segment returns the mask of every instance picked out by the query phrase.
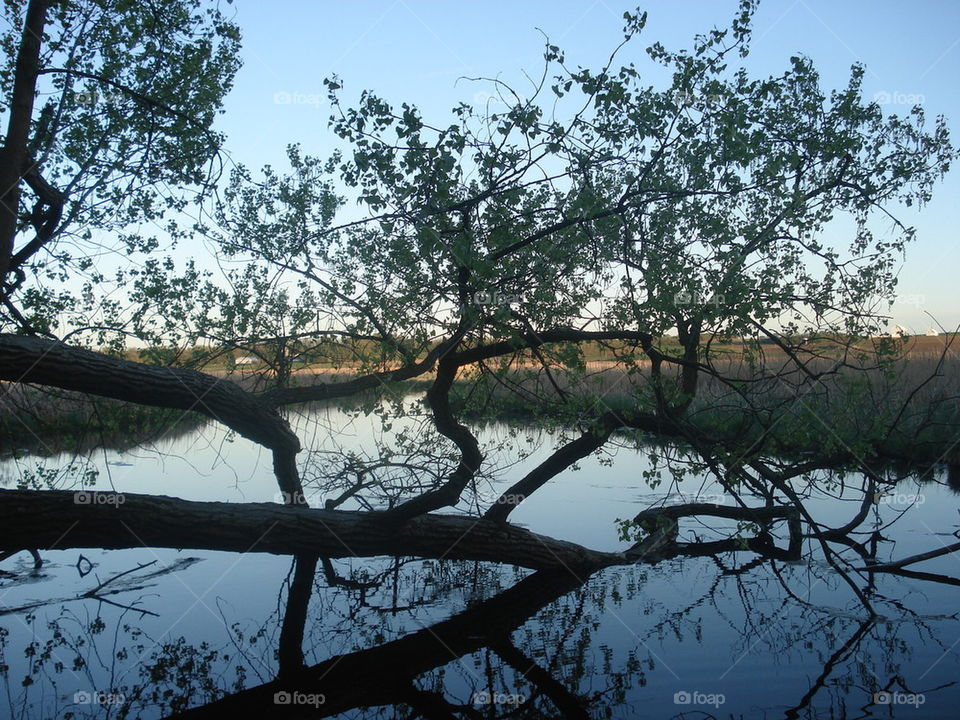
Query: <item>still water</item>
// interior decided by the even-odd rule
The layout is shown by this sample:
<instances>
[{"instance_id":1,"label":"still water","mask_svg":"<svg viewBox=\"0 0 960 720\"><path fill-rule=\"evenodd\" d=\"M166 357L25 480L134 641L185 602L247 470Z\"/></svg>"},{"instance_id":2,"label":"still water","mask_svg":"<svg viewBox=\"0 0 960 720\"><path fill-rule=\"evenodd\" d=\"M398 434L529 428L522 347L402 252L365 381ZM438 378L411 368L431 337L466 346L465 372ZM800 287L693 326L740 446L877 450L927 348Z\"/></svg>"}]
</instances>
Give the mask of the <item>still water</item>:
<instances>
[{"instance_id":1,"label":"still water","mask_svg":"<svg viewBox=\"0 0 960 720\"><path fill-rule=\"evenodd\" d=\"M809 540L804 562L759 561L750 551L607 568L566 589L527 570L498 564L388 557L321 561L313 576L302 640L305 665L319 667L313 683L283 696L269 686L270 717L867 718L960 718L960 629L957 585L877 573L870 594L880 617L870 622L848 587ZM0 563L0 718L159 718L273 681L279 671L278 645L296 574L290 556L144 548L121 550L81 549L44 551L39 571L26 551ZM78 489L85 476L100 490L168 495L198 501L277 502L269 453L213 424L128 451L98 450L82 458L67 456L9 458L0 463L0 485L10 489L26 479L43 487ZM665 469L651 487L649 452L622 445L561 475L519 506L510 519L536 532L602 550L624 550L616 522L655 504L695 501L725 502L721 487L691 476L677 482ZM957 542L960 498L937 474L922 484L907 480L875 507L860 530L881 532L879 559L902 558ZM293 420L306 447L303 468L311 504L320 506L327 490L319 479L325 461L334 463L346 453L374 455L422 419L396 420L386 430L378 418L331 408L302 409ZM469 512L475 498L487 503L555 449L560 439L550 431L492 425L479 430L491 469L457 511ZM857 513L859 480L848 474L843 485L811 489L807 507L826 526L840 526ZM736 521L698 522L681 521L683 540L715 539L736 526ZM960 577L960 555L951 554L910 567L925 572ZM349 669L348 680L332 685L330 679ZM504 623L492 643L490 628ZM106 581L94 598L86 594Z\"/></svg>"}]
</instances>

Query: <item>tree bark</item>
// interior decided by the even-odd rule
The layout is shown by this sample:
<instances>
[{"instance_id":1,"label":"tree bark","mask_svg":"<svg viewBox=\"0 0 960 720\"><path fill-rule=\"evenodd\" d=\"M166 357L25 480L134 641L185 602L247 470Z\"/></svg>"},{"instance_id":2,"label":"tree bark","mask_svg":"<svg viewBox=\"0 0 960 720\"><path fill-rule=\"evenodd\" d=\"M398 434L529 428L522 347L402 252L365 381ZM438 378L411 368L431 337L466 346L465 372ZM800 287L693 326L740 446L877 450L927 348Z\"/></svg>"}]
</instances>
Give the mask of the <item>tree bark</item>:
<instances>
[{"instance_id":1,"label":"tree bark","mask_svg":"<svg viewBox=\"0 0 960 720\"><path fill-rule=\"evenodd\" d=\"M94 547L111 549L144 547L185 548L280 554L315 554L325 557L409 556L499 562L535 569L588 564L599 566L631 563L622 553L597 552L578 545L536 534L524 529L467 516L423 515L400 526L386 522L385 513L311 509L270 503L245 504L189 501L164 496L88 492L0 490L0 517L5 518L0 534L0 549L56 549Z\"/></svg>"},{"instance_id":2,"label":"tree bark","mask_svg":"<svg viewBox=\"0 0 960 720\"><path fill-rule=\"evenodd\" d=\"M155 366L122 360L48 339L0 334L0 381L34 383L152 406L199 412L225 425L242 436L272 450L274 468L279 486L291 504L303 504L303 494L296 464L296 455L300 450L299 440L283 417L273 408L228 380L192 370Z\"/></svg>"},{"instance_id":3,"label":"tree bark","mask_svg":"<svg viewBox=\"0 0 960 720\"><path fill-rule=\"evenodd\" d=\"M3 292L13 254L19 211L20 184L27 155L27 143L33 112L40 58L41 43L46 23L46 13L51 0L31 0L27 9L15 67L7 130L0 154L0 292Z\"/></svg>"}]
</instances>

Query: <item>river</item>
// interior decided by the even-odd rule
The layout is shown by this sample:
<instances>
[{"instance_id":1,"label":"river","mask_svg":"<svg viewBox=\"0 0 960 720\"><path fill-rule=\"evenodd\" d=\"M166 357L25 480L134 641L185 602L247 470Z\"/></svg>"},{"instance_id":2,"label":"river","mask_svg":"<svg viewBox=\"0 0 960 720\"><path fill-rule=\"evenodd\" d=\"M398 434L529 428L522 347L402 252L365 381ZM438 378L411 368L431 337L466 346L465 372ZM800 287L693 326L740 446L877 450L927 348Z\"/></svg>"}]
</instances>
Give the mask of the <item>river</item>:
<instances>
[{"instance_id":1,"label":"river","mask_svg":"<svg viewBox=\"0 0 960 720\"><path fill-rule=\"evenodd\" d=\"M473 648L462 628L436 625L452 617L479 629L512 612L483 604L535 573L501 564L409 558L350 558L321 563L313 580L302 640L306 666L358 668L372 688L357 700L305 688L274 698L277 718L306 709L318 716L400 718L442 710L450 717L765 718L953 718L960 704L960 625L957 615L958 587L925 579L875 573L869 595L880 617L870 620L849 588L809 541L803 561L758 560L748 551L602 569L565 593L529 579L515 617L495 642ZM0 563L0 645L3 685L0 714L12 718L160 718L272 680L278 672L277 649L294 574L292 558L258 553L253 537L248 554L155 548L43 550L40 570L25 551ZM39 487L159 494L201 501L278 502L269 453L210 422L176 438L160 438L132 451L97 450L82 458L65 455L9 457L0 463L0 482L6 489L25 481ZM676 470L687 458L682 446L636 447L625 441L556 478L520 505L510 519L536 532L602 550L625 550L616 522L650 506L683 502L732 503L719 485L651 464L650 453L671 457ZM905 480L871 509L860 540L879 529L878 560L902 558L956 542L960 503L942 468L921 481ZM376 416L321 406L297 411L293 421L309 452L301 456L312 506L329 496L318 479L325 460L336 464L344 453L375 454L406 431L414 442L422 416L395 421L386 433ZM469 513L474 496L487 503L557 446L557 435L546 430L491 423L478 432L491 469L457 511ZM825 525L840 526L857 513L859 477L853 472L838 486L827 476L806 487L807 506ZM686 539L714 539L736 527L736 521L681 522ZM952 553L912 567L929 573L960 577L960 555ZM405 662L386 666L381 655L361 651L394 647Z\"/></svg>"}]
</instances>

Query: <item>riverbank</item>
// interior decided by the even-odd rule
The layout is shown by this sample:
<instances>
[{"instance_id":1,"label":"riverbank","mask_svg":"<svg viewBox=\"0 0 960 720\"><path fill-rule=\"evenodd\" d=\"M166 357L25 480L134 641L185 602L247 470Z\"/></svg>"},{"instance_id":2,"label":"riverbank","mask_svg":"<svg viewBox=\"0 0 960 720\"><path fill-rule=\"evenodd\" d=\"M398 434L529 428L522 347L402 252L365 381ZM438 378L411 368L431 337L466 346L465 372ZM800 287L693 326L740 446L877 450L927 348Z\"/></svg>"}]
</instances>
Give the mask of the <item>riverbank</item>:
<instances>
[{"instance_id":1,"label":"riverbank","mask_svg":"<svg viewBox=\"0 0 960 720\"><path fill-rule=\"evenodd\" d=\"M744 452L767 452L781 455L846 452L868 461L873 458L923 464L944 463L960 466L960 355L935 353L930 341L919 344L897 362L882 367L868 366L869 356L861 357L859 367L853 358L820 357L803 371L790 365L782 351L770 351L759 363L734 351L711 362L716 374L702 373L697 396L686 414L694 428ZM555 366L549 370L519 362L493 372L461 371L451 398L459 415L471 423L506 422L574 427L579 419L605 411L652 406L653 388L649 361L629 366L609 360L594 359L574 371ZM208 421L197 413L150 407L27 386L4 384L0 396L5 411L0 416L0 454L78 451L95 447L130 448L161 436L175 436ZM428 374L414 380L383 384L379 390L334 402L347 408L427 390L433 378ZM290 380L293 385L326 384L353 379L351 368L308 367L296 370ZM246 369L221 375L251 392L269 387L270 376Z\"/></svg>"}]
</instances>

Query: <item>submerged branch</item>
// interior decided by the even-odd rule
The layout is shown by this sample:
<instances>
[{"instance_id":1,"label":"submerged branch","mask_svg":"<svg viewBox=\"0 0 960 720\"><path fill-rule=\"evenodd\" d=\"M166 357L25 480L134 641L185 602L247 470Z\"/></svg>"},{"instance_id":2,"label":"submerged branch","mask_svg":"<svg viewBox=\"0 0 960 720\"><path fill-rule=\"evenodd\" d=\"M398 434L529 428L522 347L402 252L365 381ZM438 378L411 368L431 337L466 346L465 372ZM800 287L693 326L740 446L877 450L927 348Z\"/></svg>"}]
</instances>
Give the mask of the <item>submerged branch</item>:
<instances>
[{"instance_id":1,"label":"submerged branch","mask_svg":"<svg viewBox=\"0 0 960 720\"><path fill-rule=\"evenodd\" d=\"M907 557L900 560L883 563L869 564L863 567L856 569L868 572L898 570L908 565L960 551L960 543L954 543L954 544L937 549Z\"/></svg>"}]
</instances>

